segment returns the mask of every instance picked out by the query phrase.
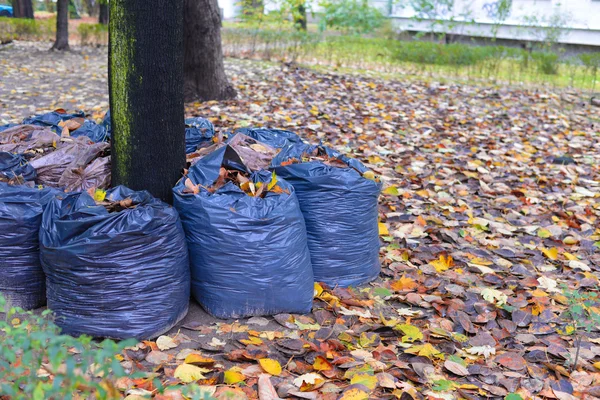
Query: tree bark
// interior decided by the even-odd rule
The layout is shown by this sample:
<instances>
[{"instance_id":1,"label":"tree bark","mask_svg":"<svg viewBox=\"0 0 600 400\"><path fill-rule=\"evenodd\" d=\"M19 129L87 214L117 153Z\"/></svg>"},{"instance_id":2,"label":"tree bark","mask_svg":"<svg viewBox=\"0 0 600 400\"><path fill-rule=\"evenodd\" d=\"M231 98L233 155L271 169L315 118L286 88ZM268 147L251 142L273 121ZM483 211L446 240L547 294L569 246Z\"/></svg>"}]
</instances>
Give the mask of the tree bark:
<instances>
[{"instance_id":1,"label":"tree bark","mask_svg":"<svg viewBox=\"0 0 600 400\"><path fill-rule=\"evenodd\" d=\"M107 25L109 22L109 7L107 3L101 2L99 5L99 16L98 21L100 24Z\"/></svg>"},{"instance_id":2,"label":"tree bark","mask_svg":"<svg viewBox=\"0 0 600 400\"><path fill-rule=\"evenodd\" d=\"M150 7L148 0L110 0L109 42L109 86L112 133L112 185L125 185L135 190L147 190L155 196L167 202L172 201L172 188L180 177L185 164L185 140L183 86L183 0L154 0Z\"/></svg>"},{"instance_id":3,"label":"tree bark","mask_svg":"<svg viewBox=\"0 0 600 400\"><path fill-rule=\"evenodd\" d=\"M56 40L51 50L55 50L64 51L69 50L69 43L68 20L69 13L68 8L69 4L69 0L57 0L57 17Z\"/></svg>"},{"instance_id":4,"label":"tree bark","mask_svg":"<svg viewBox=\"0 0 600 400\"><path fill-rule=\"evenodd\" d=\"M34 18L34 14L32 0L12 0L13 14L15 18L27 18L32 19Z\"/></svg>"},{"instance_id":5,"label":"tree bark","mask_svg":"<svg viewBox=\"0 0 600 400\"><path fill-rule=\"evenodd\" d=\"M186 101L203 100L220 100L233 98L237 95L235 89L228 82L224 69L221 39L221 18L217 0L184 0L184 41L185 45L184 68L184 92Z\"/></svg>"}]
</instances>

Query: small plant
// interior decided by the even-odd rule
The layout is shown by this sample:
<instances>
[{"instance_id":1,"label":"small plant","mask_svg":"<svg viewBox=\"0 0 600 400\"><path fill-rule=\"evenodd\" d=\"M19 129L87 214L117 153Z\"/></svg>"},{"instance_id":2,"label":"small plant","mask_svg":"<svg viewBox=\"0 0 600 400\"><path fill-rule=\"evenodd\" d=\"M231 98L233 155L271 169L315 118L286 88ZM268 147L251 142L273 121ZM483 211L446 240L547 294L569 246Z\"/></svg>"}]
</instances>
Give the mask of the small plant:
<instances>
[{"instance_id":1,"label":"small plant","mask_svg":"<svg viewBox=\"0 0 600 400\"><path fill-rule=\"evenodd\" d=\"M564 330L558 332L565 335L576 335L575 342L576 353L573 361L569 360L571 372L575 370L577 365L583 336L595 328L600 327L600 299L597 292L584 292L577 290L571 290L563 284L562 291L562 295L566 298L567 308L561 316L567 323Z\"/></svg>"},{"instance_id":2,"label":"small plant","mask_svg":"<svg viewBox=\"0 0 600 400\"><path fill-rule=\"evenodd\" d=\"M127 375L116 356L127 347L136 344L135 340L122 341L118 344L110 340L97 343L87 336L77 338L59 334L59 329L51 320L51 311L47 310L40 316L15 308L9 307L5 299L0 294L0 313L5 312L4 319L0 319L0 335L2 342L0 349L0 393L9 397L39 400L50 398L59 399L86 398L93 395L97 399L111 399L118 396L117 390L113 384L114 380Z\"/></svg>"},{"instance_id":3,"label":"small plant","mask_svg":"<svg viewBox=\"0 0 600 400\"><path fill-rule=\"evenodd\" d=\"M591 92L593 93L595 89L595 85L597 80L598 71L600 68L600 53L585 53L579 55L579 58L587 70L591 73L592 77Z\"/></svg>"},{"instance_id":4,"label":"small plant","mask_svg":"<svg viewBox=\"0 0 600 400\"><path fill-rule=\"evenodd\" d=\"M82 23L77 27L77 31L80 37L80 41L82 45L103 45L108 43L108 26L101 24L92 24Z\"/></svg>"}]
</instances>

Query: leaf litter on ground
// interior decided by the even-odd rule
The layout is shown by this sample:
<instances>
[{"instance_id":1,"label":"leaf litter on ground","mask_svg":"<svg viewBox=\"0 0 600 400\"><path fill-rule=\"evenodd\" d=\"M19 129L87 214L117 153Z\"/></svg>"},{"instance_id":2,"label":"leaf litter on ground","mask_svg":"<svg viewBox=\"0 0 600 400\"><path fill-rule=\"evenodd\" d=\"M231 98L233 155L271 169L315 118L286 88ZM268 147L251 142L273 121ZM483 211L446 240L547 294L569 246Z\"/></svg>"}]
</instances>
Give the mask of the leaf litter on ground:
<instances>
[{"instance_id":1,"label":"leaf litter on ground","mask_svg":"<svg viewBox=\"0 0 600 400\"><path fill-rule=\"evenodd\" d=\"M567 316L570 301L563 288L597 294L600 268L600 159L599 110L572 98L586 98L581 92L500 86L445 85L425 80L389 81L368 76L318 72L293 65L276 65L240 60L226 60L227 74L240 95L237 100L186 104L187 116L207 116L220 132L248 126L272 126L294 131L312 143L321 142L362 161L385 183L380 203L382 230L382 272L379 279L364 287L343 289L316 284L313 312L309 315L280 315L266 318L267 324L212 320L170 333L180 345L164 352L149 340L121 354L121 363L127 370L146 374L117 386L123 395L137 391L162 399L154 382L173 387L169 394L182 393L177 384L196 385L217 398L272 398L276 394L280 398L335 399L549 399L600 398L600 331L596 325L576 330ZM29 68L29 75L17 69L31 63L18 53L35 45L17 43L14 50L5 51L7 69L0 81L1 117L8 123L56 107L88 109L100 119L106 100L106 60L105 50L88 50L56 60L57 68ZM215 360L213 364L190 364L176 354L184 351ZM260 360L276 360L282 371L267 380ZM600 314L598 301L586 302L587 311ZM582 337L577 366L573 371L578 332ZM204 369L201 373L186 367L174 373L184 363ZM67 62L77 73L65 74L62 63ZM33 57L45 64L41 51ZM93 85L77 85L88 78Z\"/></svg>"}]
</instances>

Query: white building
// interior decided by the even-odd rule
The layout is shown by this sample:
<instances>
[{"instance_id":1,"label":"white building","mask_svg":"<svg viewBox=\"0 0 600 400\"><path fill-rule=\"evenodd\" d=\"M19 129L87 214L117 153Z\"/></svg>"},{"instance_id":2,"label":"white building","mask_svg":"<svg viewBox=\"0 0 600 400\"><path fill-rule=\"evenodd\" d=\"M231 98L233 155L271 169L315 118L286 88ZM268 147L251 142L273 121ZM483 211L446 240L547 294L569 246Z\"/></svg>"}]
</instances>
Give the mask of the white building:
<instances>
[{"instance_id":1,"label":"white building","mask_svg":"<svg viewBox=\"0 0 600 400\"><path fill-rule=\"evenodd\" d=\"M451 11L444 7L436 7L436 17L430 19L417 13L410 5L411 0L369 0L392 20L399 30L429 32L434 31L474 37L532 41L542 40L549 35L555 35L560 43L579 45L600 46L600 0L512 0L509 15L500 23L495 15L500 0L455 0ZM236 4L237 0L219 0L220 7L224 10L225 19L235 18L239 12L239 8ZM318 12L318 6L313 5L312 10ZM311 0L316 4L319 0ZM270 8L268 3L266 9Z\"/></svg>"}]
</instances>

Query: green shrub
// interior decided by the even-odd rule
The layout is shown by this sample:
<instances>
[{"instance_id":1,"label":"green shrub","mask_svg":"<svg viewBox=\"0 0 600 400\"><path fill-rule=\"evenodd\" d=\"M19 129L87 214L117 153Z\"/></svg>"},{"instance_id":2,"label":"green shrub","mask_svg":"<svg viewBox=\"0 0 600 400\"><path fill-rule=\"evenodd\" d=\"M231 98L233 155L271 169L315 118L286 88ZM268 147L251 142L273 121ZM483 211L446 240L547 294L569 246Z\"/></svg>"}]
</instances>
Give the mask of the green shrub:
<instances>
[{"instance_id":1,"label":"green shrub","mask_svg":"<svg viewBox=\"0 0 600 400\"><path fill-rule=\"evenodd\" d=\"M78 393L82 399L92 395L97 399L111 399L115 397L116 390L112 383L117 378L127 375L115 355L123 351L125 347L135 345L135 340L124 341L117 344L109 339L97 344L90 337L82 336L78 338L59 334L59 328L51 321L51 311L47 310L40 316L7 305L5 300L0 294L0 313L5 311L4 320L0 319L0 393L15 398L40 399L71 399Z\"/></svg>"},{"instance_id":2,"label":"green shrub","mask_svg":"<svg viewBox=\"0 0 600 400\"><path fill-rule=\"evenodd\" d=\"M559 61L559 57L557 54L549 52L532 52L531 56L535 63L539 72L548 75L555 75L558 73Z\"/></svg>"},{"instance_id":3,"label":"green shrub","mask_svg":"<svg viewBox=\"0 0 600 400\"><path fill-rule=\"evenodd\" d=\"M56 19L54 18L41 20L16 18L0 17L0 38L14 40L48 40L54 38L56 29Z\"/></svg>"},{"instance_id":4,"label":"green shrub","mask_svg":"<svg viewBox=\"0 0 600 400\"><path fill-rule=\"evenodd\" d=\"M370 5L367 0L330 0L322 3L323 11L323 15L319 26L323 31L326 26L343 32L353 34L362 34L372 32L383 25L385 18L381 12L376 8Z\"/></svg>"},{"instance_id":5,"label":"green shrub","mask_svg":"<svg viewBox=\"0 0 600 400\"><path fill-rule=\"evenodd\" d=\"M104 45L108 44L108 26L101 24L92 24L82 23L76 28L80 38L80 43L83 45Z\"/></svg>"}]
</instances>

